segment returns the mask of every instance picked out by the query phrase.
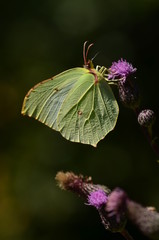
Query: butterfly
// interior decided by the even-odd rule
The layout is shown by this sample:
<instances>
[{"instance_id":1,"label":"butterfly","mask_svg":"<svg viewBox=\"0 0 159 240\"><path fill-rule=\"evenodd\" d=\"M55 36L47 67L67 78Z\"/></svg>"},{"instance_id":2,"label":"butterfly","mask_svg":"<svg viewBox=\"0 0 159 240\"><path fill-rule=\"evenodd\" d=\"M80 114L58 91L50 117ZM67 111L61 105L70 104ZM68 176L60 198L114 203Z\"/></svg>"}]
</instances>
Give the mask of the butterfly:
<instances>
[{"instance_id":1,"label":"butterfly","mask_svg":"<svg viewBox=\"0 0 159 240\"><path fill-rule=\"evenodd\" d=\"M84 44L83 49L84 67L76 67L65 71L49 79L43 81L32 87L26 95L23 102L22 111L21 111L23 115L27 115L34 118L55 130L60 132L64 138L71 141L96 146L98 142L106 136L115 126L118 118L119 108L116 100L108 81L105 67L94 67L92 60L87 60L89 50L93 44L90 44L86 49L87 41Z\"/></svg>"}]
</instances>

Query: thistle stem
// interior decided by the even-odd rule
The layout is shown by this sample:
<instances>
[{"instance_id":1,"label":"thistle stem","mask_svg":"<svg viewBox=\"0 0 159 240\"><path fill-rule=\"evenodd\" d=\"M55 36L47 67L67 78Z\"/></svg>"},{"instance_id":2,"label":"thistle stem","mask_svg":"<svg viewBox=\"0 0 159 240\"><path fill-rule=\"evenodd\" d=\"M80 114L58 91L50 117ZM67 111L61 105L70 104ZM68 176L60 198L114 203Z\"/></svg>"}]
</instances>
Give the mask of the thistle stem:
<instances>
[{"instance_id":1,"label":"thistle stem","mask_svg":"<svg viewBox=\"0 0 159 240\"><path fill-rule=\"evenodd\" d=\"M122 236L127 240L134 240L132 236L128 233L128 231L124 229L121 233Z\"/></svg>"},{"instance_id":2,"label":"thistle stem","mask_svg":"<svg viewBox=\"0 0 159 240\"><path fill-rule=\"evenodd\" d=\"M152 129L150 128L148 128L140 126L142 130L144 135L148 141L148 142L150 145L155 154L159 157L159 146L156 144L155 139L154 137L153 139L152 133ZM138 113L139 113L138 109L136 109L134 110L136 117L138 117Z\"/></svg>"}]
</instances>

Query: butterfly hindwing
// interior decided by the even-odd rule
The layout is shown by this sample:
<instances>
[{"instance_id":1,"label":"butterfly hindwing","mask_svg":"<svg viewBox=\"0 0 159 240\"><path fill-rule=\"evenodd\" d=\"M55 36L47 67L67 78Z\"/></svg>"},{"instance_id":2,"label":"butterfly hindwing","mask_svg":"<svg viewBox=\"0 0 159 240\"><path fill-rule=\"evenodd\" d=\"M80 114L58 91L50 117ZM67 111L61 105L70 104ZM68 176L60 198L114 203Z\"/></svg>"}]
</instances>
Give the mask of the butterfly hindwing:
<instances>
[{"instance_id":1,"label":"butterfly hindwing","mask_svg":"<svg viewBox=\"0 0 159 240\"><path fill-rule=\"evenodd\" d=\"M108 84L104 79L97 83L95 83L95 78L93 74L88 73L80 77L80 78L76 83L73 88L67 96L61 107L57 120L59 130L63 136L67 139L71 141L79 142L96 146L96 144L110 132L115 126L119 111L118 106L112 91Z\"/></svg>"}]
</instances>

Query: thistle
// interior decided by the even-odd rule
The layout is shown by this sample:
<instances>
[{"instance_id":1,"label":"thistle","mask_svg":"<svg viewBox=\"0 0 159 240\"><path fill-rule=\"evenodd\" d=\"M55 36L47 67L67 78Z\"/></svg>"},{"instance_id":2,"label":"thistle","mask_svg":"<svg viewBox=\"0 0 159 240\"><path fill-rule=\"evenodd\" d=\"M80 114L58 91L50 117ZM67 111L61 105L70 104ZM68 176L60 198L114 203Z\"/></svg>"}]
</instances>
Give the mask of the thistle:
<instances>
[{"instance_id":1,"label":"thistle","mask_svg":"<svg viewBox=\"0 0 159 240\"><path fill-rule=\"evenodd\" d=\"M116 217L114 216L109 216L109 214L105 209L106 204L108 199L109 199L110 190L108 187L97 184L94 184L91 177L84 177L81 175L78 176L71 172L65 172L67 173L62 172L58 172L55 179L56 179L60 188L71 191L75 193L79 196L83 198L85 203L96 208L101 218L103 224L105 228L106 229L113 232L120 232L122 231L124 226L125 226L126 219L122 217L120 221L116 221Z\"/></svg>"},{"instance_id":2,"label":"thistle","mask_svg":"<svg viewBox=\"0 0 159 240\"><path fill-rule=\"evenodd\" d=\"M122 234L127 240L134 240L126 230L126 224L127 220L132 222L143 234L151 239L159 239L159 213L153 208L148 207L144 207L130 199L125 192L125 191L119 188L115 188L112 192L108 187L101 185L92 183L92 177L84 177L81 175L78 176L71 172L58 172L55 179L56 179L60 188L71 191L77 194L84 199L84 202L88 205L92 206L96 208L99 214L103 224L106 230L113 232L118 232Z\"/></svg>"},{"instance_id":3,"label":"thistle","mask_svg":"<svg viewBox=\"0 0 159 240\"><path fill-rule=\"evenodd\" d=\"M112 81L116 81L117 79L117 83L119 92L119 96L122 103L126 106L130 108L136 109L139 105L139 100L140 102L139 95L139 91L135 81L134 74L137 70L137 69L132 66L133 65L129 63L125 60L122 59L117 62L113 62L111 68L110 66L109 72L108 79Z\"/></svg>"}]
</instances>

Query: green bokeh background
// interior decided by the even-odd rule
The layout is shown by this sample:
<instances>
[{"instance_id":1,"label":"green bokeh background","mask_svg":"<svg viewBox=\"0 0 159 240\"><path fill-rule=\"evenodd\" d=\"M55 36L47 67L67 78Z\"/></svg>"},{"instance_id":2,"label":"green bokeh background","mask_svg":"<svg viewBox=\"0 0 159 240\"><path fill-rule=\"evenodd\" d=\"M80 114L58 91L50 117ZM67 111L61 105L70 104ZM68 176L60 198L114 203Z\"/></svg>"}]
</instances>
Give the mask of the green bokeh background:
<instances>
[{"instance_id":1,"label":"green bokeh background","mask_svg":"<svg viewBox=\"0 0 159 240\"><path fill-rule=\"evenodd\" d=\"M41 240L64 239L75 240L98 239L122 239L118 234L114 235L105 231L95 210L83 204L82 200L70 193L62 191L58 188L54 179L57 171L61 170L74 172L92 176L95 183L105 184L111 188L118 186L123 188L129 195L133 199L140 202L144 205L155 206L159 211L159 166L156 161L157 159L151 150L138 125L134 114L120 104L120 113L116 129L98 144L97 148L80 144L72 143L64 139L59 133L52 130L33 119L21 116L21 108L24 96L29 89L37 83L67 69L83 65L82 53L83 42L87 40L96 43L90 52L91 57L100 51L93 63L109 67L113 61L123 58L131 62L137 69L137 79L142 95L142 106L153 108L158 113L158 91L159 21L159 0L153 0L58 0L36 0L18 1L4 1L0 3L1 14L0 63L1 72L0 81L0 127L1 131L0 158L0 240ZM133 226L127 225L135 239L145 239ZM116 97L119 97L115 90Z\"/></svg>"}]
</instances>

